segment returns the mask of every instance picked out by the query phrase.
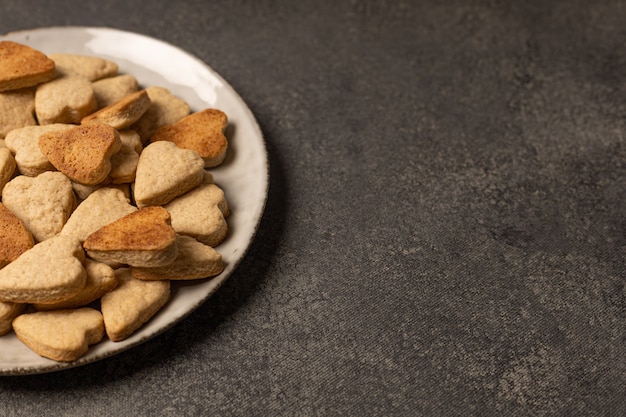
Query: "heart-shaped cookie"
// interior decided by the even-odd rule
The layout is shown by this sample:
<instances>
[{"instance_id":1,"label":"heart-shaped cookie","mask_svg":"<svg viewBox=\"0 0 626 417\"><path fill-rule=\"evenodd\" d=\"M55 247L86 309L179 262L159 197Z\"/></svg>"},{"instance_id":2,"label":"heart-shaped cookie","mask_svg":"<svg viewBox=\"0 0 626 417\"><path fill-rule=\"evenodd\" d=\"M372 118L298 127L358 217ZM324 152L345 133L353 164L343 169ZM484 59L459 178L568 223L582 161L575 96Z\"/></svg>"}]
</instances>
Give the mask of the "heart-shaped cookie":
<instances>
[{"instance_id":1,"label":"heart-shaped cookie","mask_svg":"<svg viewBox=\"0 0 626 417\"><path fill-rule=\"evenodd\" d=\"M215 247L225 239L228 233L228 225L226 219L230 212L223 190L213 183L211 174L206 173L203 183L187 193L164 205L170 214L172 226L177 233L190 236L207 245Z\"/></svg>"},{"instance_id":2,"label":"heart-shaped cookie","mask_svg":"<svg viewBox=\"0 0 626 417\"><path fill-rule=\"evenodd\" d=\"M35 95L33 89L22 89L13 91L0 92L0 138L4 137L12 130L26 126L36 125L35 114Z\"/></svg>"},{"instance_id":3,"label":"heart-shaped cookie","mask_svg":"<svg viewBox=\"0 0 626 417\"><path fill-rule=\"evenodd\" d=\"M211 247L202 243L191 237L182 235L177 236L178 255L174 261L168 265L151 268L131 267L131 273L135 278L143 280L189 280L202 279L215 276L222 272L224 268L223 260L221 254Z\"/></svg>"},{"instance_id":4,"label":"heart-shaped cookie","mask_svg":"<svg viewBox=\"0 0 626 417\"><path fill-rule=\"evenodd\" d=\"M105 124L97 123L92 123L85 125L77 126L67 130L50 132L40 135L38 140L40 149L56 169L64 173L72 180L85 185L94 185L103 181L108 175L111 170L111 157L120 150L122 143L116 129Z\"/></svg>"},{"instance_id":5,"label":"heart-shaped cookie","mask_svg":"<svg viewBox=\"0 0 626 417\"><path fill-rule=\"evenodd\" d=\"M34 177L46 171L53 171L55 169L48 159L40 150L38 139L41 134L58 130L66 130L76 126L69 124L50 124L43 126L38 125L32 126L27 126L10 131L5 138L5 143L15 156L16 165L20 173L24 175Z\"/></svg>"},{"instance_id":6,"label":"heart-shaped cookie","mask_svg":"<svg viewBox=\"0 0 626 417\"><path fill-rule=\"evenodd\" d=\"M2 204L0 202L0 269L19 257L25 251L33 247L34 241L30 232L26 229L21 221Z\"/></svg>"},{"instance_id":7,"label":"heart-shaped cookie","mask_svg":"<svg viewBox=\"0 0 626 417\"><path fill-rule=\"evenodd\" d=\"M95 81L104 78L113 76L117 74L119 68L117 63L100 57L80 54L54 53L47 56L54 61L58 73L65 75L79 75L91 81Z\"/></svg>"},{"instance_id":8,"label":"heart-shaped cookie","mask_svg":"<svg viewBox=\"0 0 626 417\"><path fill-rule=\"evenodd\" d=\"M7 183L2 191L2 201L9 210L24 223L25 227L30 231L36 241L42 241L56 235L60 232L75 206L76 201L71 182L67 176L57 171L49 171L41 174L36 177L18 176Z\"/></svg>"},{"instance_id":9,"label":"heart-shaped cookie","mask_svg":"<svg viewBox=\"0 0 626 417\"><path fill-rule=\"evenodd\" d=\"M12 328L12 321L19 315L23 312L26 306L25 304L20 304L0 301L0 336L1 336L9 332Z\"/></svg>"},{"instance_id":10,"label":"heart-shaped cookie","mask_svg":"<svg viewBox=\"0 0 626 417\"><path fill-rule=\"evenodd\" d=\"M156 314L168 300L170 295L170 281L143 281L133 278L127 268L121 268L115 271L119 284L115 289L105 294L101 300L101 309L104 320L107 335L113 341L119 341L124 340Z\"/></svg>"},{"instance_id":11,"label":"heart-shaped cookie","mask_svg":"<svg viewBox=\"0 0 626 417\"><path fill-rule=\"evenodd\" d=\"M194 151L180 148L172 142L166 141L160 141L149 144L141 153L137 167L134 188L134 196L138 207L162 205L187 192L202 182L204 175L204 160Z\"/></svg>"},{"instance_id":12,"label":"heart-shaped cookie","mask_svg":"<svg viewBox=\"0 0 626 417\"><path fill-rule=\"evenodd\" d=\"M79 240L75 237L59 235L37 244L23 253L15 260L0 270L0 301L20 303L54 303L68 298L76 294L84 287L86 280L86 274L83 264L85 259L83 250Z\"/></svg>"},{"instance_id":13,"label":"heart-shaped cookie","mask_svg":"<svg viewBox=\"0 0 626 417\"><path fill-rule=\"evenodd\" d=\"M117 280L113 269L108 265L85 258L85 267L87 278L85 285L77 294L65 300L56 303L40 304L33 304L37 310L54 310L76 308L86 306L117 286Z\"/></svg>"},{"instance_id":14,"label":"heart-shaped cookie","mask_svg":"<svg viewBox=\"0 0 626 417\"><path fill-rule=\"evenodd\" d=\"M171 263L177 256L176 234L170 223L171 219L169 213L162 207L156 206L142 208L102 227L93 233L84 241L83 246L91 258L108 264L113 263L126 264L134 266L149 267L161 266Z\"/></svg>"},{"instance_id":15,"label":"heart-shaped cookie","mask_svg":"<svg viewBox=\"0 0 626 417\"><path fill-rule=\"evenodd\" d=\"M0 91L6 91L20 88L29 87L51 80L56 77L55 62L41 52L25 45L10 41L0 41Z\"/></svg>"},{"instance_id":16,"label":"heart-shaped cookie","mask_svg":"<svg viewBox=\"0 0 626 417\"><path fill-rule=\"evenodd\" d=\"M187 116L175 123L161 127L150 137L150 141L154 142L159 141L170 141L185 149L191 149L197 152L205 161L205 167L215 167L222 163L226 155L228 144L227 138L224 134L226 128L228 124L228 119L225 113L216 109L206 109Z\"/></svg>"},{"instance_id":17,"label":"heart-shaped cookie","mask_svg":"<svg viewBox=\"0 0 626 417\"><path fill-rule=\"evenodd\" d=\"M126 128L136 122L143 115L150 105L150 98L145 90L139 90L124 97L120 100L84 117L81 122L83 124L94 122L105 123L119 130Z\"/></svg>"},{"instance_id":18,"label":"heart-shaped cookie","mask_svg":"<svg viewBox=\"0 0 626 417\"><path fill-rule=\"evenodd\" d=\"M13 320L13 328L18 339L35 352L41 356L58 361L69 362L78 359L88 351L90 345L97 343L104 337L104 324L102 315L99 311L92 308L81 308L73 310L60 310L22 314Z\"/></svg>"},{"instance_id":19,"label":"heart-shaped cookie","mask_svg":"<svg viewBox=\"0 0 626 417\"><path fill-rule=\"evenodd\" d=\"M130 213L137 211L136 207L130 204L129 200L121 189L109 187L103 187L94 191L84 200L78 205L69 218L61 231L62 235L73 235L83 242L93 233L102 227L119 219Z\"/></svg>"}]
</instances>

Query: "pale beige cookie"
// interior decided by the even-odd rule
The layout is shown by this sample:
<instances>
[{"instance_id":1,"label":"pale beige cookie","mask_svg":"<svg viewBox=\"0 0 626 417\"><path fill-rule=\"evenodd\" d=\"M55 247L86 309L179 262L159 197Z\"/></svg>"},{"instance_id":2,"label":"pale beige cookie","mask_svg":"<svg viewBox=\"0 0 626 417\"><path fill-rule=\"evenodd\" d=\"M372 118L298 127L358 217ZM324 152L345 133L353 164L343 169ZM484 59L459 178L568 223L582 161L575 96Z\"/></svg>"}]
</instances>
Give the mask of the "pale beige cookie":
<instances>
[{"instance_id":1,"label":"pale beige cookie","mask_svg":"<svg viewBox=\"0 0 626 417\"><path fill-rule=\"evenodd\" d=\"M34 86L41 83L49 81L56 77L55 65L54 61L41 52L28 46L10 41L0 41L0 91L5 91Z\"/></svg>"},{"instance_id":2,"label":"pale beige cookie","mask_svg":"<svg viewBox=\"0 0 626 417\"><path fill-rule=\"evenodd\" d=\"M85 355L89 351L89 346L100 342L104 336L104 323L102 314L96 309L85 307L85 308L50 311L45 311L23 314L17 317L13 322L13 327L17 338L32 350L39 355L56 361L65 362L75 361Z\"/></svg>"},{"instance_id":3,"label":"pale beige cookie","mask_svg":"<svg viewBox=\"0 0 626 417\"><path fill-rule=\"evenodd\" d=\"M117 75L119 69L117 63L100 57L76 54L58 53L54 53L47 56L54 61L56 66L57 72L62 75L79 75L91 81L95 81L103 78Z\"/></svg>"},{"instance_id":4,"label":"pale beige cookie","mask_svg":"<svg viewBox=\"0 0 626 417\"><path fill-rule=\"evenodd\" d=\"M77 237L82 243L93 233L102 227L138 210L135 206L131 205L129 199L121 189L109 187L102 187L93 192L78 205L65 224L60 233L63 235L71 235Z\"/></svg>"},{"instance_id":5,"label":"pale beige cookie","mask_svg":"<svg viewBox=\"0 0 626 417\"><path fill-rule=\"evenodd\" d=\"M83 246L91 258L106 263L115 262L133 266L152 267L165 265L171 263L177 256L176 234L171 226L169 213L163 207L146 207L133 212L117 220L102 227L92 234L84 241Z\"/></svg>"},{"instance_id":6,"label":"pale beige cookie","mask_svg":"<svg viewBox=\"0 0 626 417\"><path fill-rule=\"evenodd\" d=\"M138 90L138 82L134 76L126 74L116 76L102 79L94 82L93 84L94 92L99 109L115 103L130 94Z\"/></svg>"},{"instance_id":7,"label":"pale beige cookie","mask_svg":"<svg viewBox=\"0 0 626 417\"><path fill-rule=\"evenodd\" d=\"M5 205L0 203L0 269L19 257L24 252L34 246L34 241L31 234L17 217L7 209Z\"/></svg>"},{"instance_id":8,"label":"pale beige cookie","mask_svg":"<svg viewBox=\"0 0 626 417\"><path fill-rule=\"evenodd\" d=\"M68 75L40 85L37 88L35 95L35 111L39 125L45 125L55 123L68 123L79 124L82 119L96 110L97 106L92 84L89 80L81 76L73 75Z\"/></svg>"},{"instance_id":9,"label":"pale beige cookie","mask_svg":"<svg viewBox=\"0 0 626 417\"><path fill-rule=\"evenodd\" d=\"M143 281L133 278L127 268L122 268L115 271L119 283L118 287L104 295L101 300L101 309L104 319L105 329L109 339L115 342L126 339L157 313L167 302L170 296L170 282L166 280L162 281Z\"/></svg>"},{"instance_id":10,"label":"pale beige cookie","mask_svg":"<svg viewBox=\"0 0 626 417\"><path fill-rule=\"evenodd\" d=\"M8 182L2 191L2 202L14 215L20 219L33 236L36 241L43 241L59 233L75 207L76 201L70 180L62 173L53 171L43 173L36 177L18 176Z\"/></svg>"},{"instance_id":11,"label":"pale beige cookie","mask_svg":"<svg viewBox=\"0 0 626 417\"><path fill-rule=\"evenodd\" d=\"M150 99L145 90L141 90L126 96L120 100L97 111L84 117L81 122L84 124L94 122L105 123L119 130L123 130L137 121L144 113L150 105Z\"/></svg>"},{"instance_id":12,"label":"pale beige cookie","mask_svg":"<svg viewBox=\"0 0 626 417\"><path fill-rule=\"evenodd\" d=\"M131 196L130 184L120 184L100 183L102 184L88 186L74 182L72 182L72 186L78 200L79 201L85 200L88 196L97 190L104 187L112 188L116 188L122 191L126 197L130 200Z\"/></svg>"},{"instance_id":13,"label":"pale beige cookie","mask_svg":"<svg viewBox=\"0 0 626 417\"><path fill-rule=\"evenodd\" d=\"M202 184L185 194L164 205L170 214L172 226L177 233L190 236L207 245L215 247L223 241L228 234L228 225L226 219L230 212L223 190L212 182L212 177L208 172Z\"/></svg>"},{"instance_id":14,"label":"pale beige cookie","mask_svg":"<svg viewBox=\"0 0 626 417\"><path fill-rule=\"evenodd\" d=\"M161 127L150 137L150 142L163 141L170 141L182 148L196 151L205 160L205 167L215 167L222 163L227 153L228 143L226 136L224 135L228 122L226 114L220 110L214 109L205 109L205 110L188 115L176 123Z\"/></svg>"},{"instance_id":15,"label":"pale beige cookie","mask_svg":"<svg viewBox=\"0 0 626 417\"><path fill-rule=\"evenodd\" d=\"M23 312L26 306L25 304L21 304L8 302L4 302L0 301L0 337L12 330L12 321L19 315Z\"/></svg>"},{"instance_id":16,"label":"pale beige cookie","mask_svg":"<svg viewBox=\"0 0 626 417\"><path fill-rule=\"evenodd\" d=\"M172 142L166 141L160 141L148 145L141 154L138 163L133 191L136 204L140 207L162 205L192 189L203 180L204 170L204 161L196 152L178 147Z\"/></svg>"},{"instance_id":17,"label":"pale beige cookie","mask_svg":"<svg viewBox=\"0 0 626 417\"><path fill-rule=\"evenodd\" d=\"M65 300L56 303L40 304L33 304L37 310L54 310L83 307L97 300L105 294L115 288L118 282L113 269L108 265L88 259L85 259L85 268L87 276L85 285L77 294Z\"/></svg>"},{"instance_id":18,"label":"pale beige cookie","mask_svg":"<svg viewBox=\"0 0 626 417\"><path fill-rule=\"evenodd\" d=\"M67 130L75 126L71 124L52 124L43 126L29 126L12 130L5 138L5 143L8 149L10 149L14 155L18 170L21 174L34 177L44 172L55 170L54 166L50 163L48 159L41 151L38 140L39 136L44 133L55 131Z\"/></svg>"},{"instance_id":19,"label":"pale beige cookie","mask_svg":"<svg viewBox=\"0 0 626 417\"><path fill-rule=\"evenodd\" d=\"M196 240L188 236L179 235L177 238L178 251L178 255L174 261L170 264L165 266L152 268L132 267L130 269L133 277L143 280L190 280L201 279L215 276L222 272L224 268L222 257L215 249Z\"/></svg>"},{"instance_id":20,"label":"pale beige cookie","mask_svg":"<svg viewBox=\"0 0 626 417\"><path fill-rule=\"evenodd\" d=\"M163 87L153 86L146 89L151 101L151 104L144 114L131 128L139 133L143 143L147 143L148 140L157 129L163 126L175 123L190 113L190 107L187 102L178 97L174 96L169 90Z\"/></svg>"},{"instance_id":21,"label":"pale beige cookie","mask_svg":"<svg viewBox=\"0 0 626 417\"><path fill-rule=\"evenodd\" d=\"M130 183L134 181L137 167L140 155L143 149L143 145L139 136L134 130L124 130L119 132L119 135L122 143L121 148L116 154L111 157L111 170L109 176L109 182L115 184Z\"/></svg>"},{"instance_id":22,"label":"pale beige cookie","mask_svg":"<svg viewBox=\"0 0 626 417\"><path fill-rule=\"evenodd\" d=\"M19 89L21 90L9 91L0 93L0 138L3 138L12 130L26 126L35 125L37 122L35 118L35 93L34 89Z\"/></svg>"},{"instance_id":23,"label":"pale beige cookie","mask_svg":"<svg viewBox=\"0 0 626 417\"><path fill-rule=\"evenodd\" d=\"M39 146L42 152L48 159L54 167L65 174L73 181L87 185L94 185L103 181L111 171L111 157L121 149L122 143L117 130L110 126L98 123L76 126L70 129L45 133L39 136Z\"/></svg>"},{"instance_id":24,"label":"pale beige cookie","mask_svg":"<svg viewBox=\"0 0 626 417\"><path fill-rule=\"evenodd\" d=\"M20 303L52 303L64 300L75 295L84 287L86 280L86 274L83 264L85 256L79 240L71 236L56 236L34 246L20 255L17 259L0 270L0 301Z\"/></svg>"},{"instance_id":25,"label":"pale beige cookie","mask_svg":"<svg viewBox=\"0 0 626 417\"><path fill-rule=\"evenodd\" d=\"M12 177L16 169L16 162L13 153L7 148L0 148L0 191Z\"/></svg>"}]
</instances>

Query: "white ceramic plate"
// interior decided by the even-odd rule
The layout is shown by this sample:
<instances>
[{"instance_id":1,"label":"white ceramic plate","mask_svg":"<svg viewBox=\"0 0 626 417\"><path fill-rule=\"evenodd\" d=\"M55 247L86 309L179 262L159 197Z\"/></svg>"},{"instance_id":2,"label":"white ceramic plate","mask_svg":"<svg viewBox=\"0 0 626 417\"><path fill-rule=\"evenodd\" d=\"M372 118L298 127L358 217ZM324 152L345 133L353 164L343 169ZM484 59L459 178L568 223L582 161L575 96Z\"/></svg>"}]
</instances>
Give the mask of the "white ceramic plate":
<instances>
[{"instance_id":1,"label":"white ceramic plate","mask_svg":"<svg viewBox=\"0 0 626 417\"><path fill-rule=\"evenodd\" d=\"M0 374L9 375L43 373L81 365L105 358L133 347L171 327L206 301L231 274L244 256L257 230L267 199L269 172L266 149L260 129L252 113L242 99L224 79L207 65L185 51L162 41L142 35L108 28L76 27L53 27L15 32L0 36L0 40L10 40L31 46L45 53L59 52L92 55L110 59L118 63L121 72L136 76L141 86L163 86L189 103L193 111L211 107L221 109L229 116L229 153L222 166L211 170L217 184L223 188L232 211L228 219L230 235L217 249L222 255L225 262L225 270L216 278L172 286L172 300L154 317L131 337L121 342L112 342L106 339L91 348L87 355L72 363L60 363L40 357L22 344L12 332L0 338Z\"/></svg>"}]
</instances>

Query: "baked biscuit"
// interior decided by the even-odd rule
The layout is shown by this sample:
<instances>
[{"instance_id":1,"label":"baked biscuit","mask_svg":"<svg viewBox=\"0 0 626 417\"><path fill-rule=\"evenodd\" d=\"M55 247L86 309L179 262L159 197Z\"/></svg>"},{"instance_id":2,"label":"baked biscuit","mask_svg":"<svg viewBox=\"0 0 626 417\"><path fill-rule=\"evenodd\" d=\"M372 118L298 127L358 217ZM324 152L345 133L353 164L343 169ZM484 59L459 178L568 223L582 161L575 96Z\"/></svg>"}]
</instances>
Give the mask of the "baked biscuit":
<instances>
[{"instance_id":1,"label":"baked biscuit","mask_svg":"<svg viewBox=\"0 0 626 417\"><path fill-rule=\"evenodd\" d=\"M216 250L209 246L203 244L188 236L179 235L177 238L178 254L176 258L171 264L160 267L149 268L135 267L130 268L131 273L135 278L143 280L189 280L202 279L215 276L222 272L224 268L222 257Z\"/></svg>"},{"instance_id":2,"label":"baked biscuit","mask_svg":"<svg viewBox=\"0 0 626 417\"><path fill-rule=\"evenodd\" d=\"M90 195L97 190L104 187L111 188L115 188L121 190L126 196L130 201L131 197L130 184L125 183L123 184L113 184L102 182L104 183L89 186L74 182L72 182L72 186L78 200L79 201L83 201Z\"/></svg>"},{"instance_id":3,"label":"baked biscuit","mask_svg":"<svg viewBox=\"0 0 626 417\"><path fill-rule=\"evenodd\" d=\"M71 124L51 124L43 126L29 126L12 130L5 138L5 143L8 149L10 149L14 155L18 170L23 175L34 177L46 171L54 171L55 169L46 156L41 151L38 140L39 136L44 133L55 131L67 130L75 126Z\"/></svg>"},{"instance_id":4,"label":"baked biscuit","mask_svg":"<svg viewBox=\"0 0 626 417\"><path fill-rule=\"evenodd\" d=\"M204 172L204 161L195 151L179 148L173 142L165 141L153 142L145 147L139 158L133 190L135 201L138 207L155 206L164 204L194 188L203 180Z\"/></svg>"},{"instance_id":5,"label":"baked biscuit","mask_svg":"<svg viewBox=\"0 0 626 417\"><path fill-rule=\"evenodd\" d=\"M229 121L225 113L216 109L207 109L188 115L176 123L160 127L150 138L150 142L163 141L170 141L182 148L196 151L205 160L205 167L215 167L222 163L225 158L228 146L228 142L224 133Z\"/></svg>"},{"instance_id":6,"label":"baked biscuit","mask_svg":"<svg viewBox=\"0 0 626 417\"><path fill-rule=\"evenodd\" d=\"M47 56L54 61L58 73L62 75L79 75L91 81L99 80L103 78L117 75L119 69L117 63L100 57L76 54L58 53L52 53Z\"/></svg>"},{"instance_id":7,"label":"baked biscuit","mask_svg":"<svg viewBox=\"0 0 626 417\"><path fill-rule=\"evenodd\" d=\"M8 148L4 147L0 147L0 191L12 177L16 169L16 162L12 152Z\"/></svg>"},{"instance_id":8,"label":"baked biscuit","mask_svg":"<svg viewBox=\"0 0 626 417\"><path fill-rule=\"evenodd\" d=\"M93 122L105 123L119 130L125 129L137 121L144 113L150 105L150 99L145 90L141 90L126 96L120 100L97 111L84 117L81 121L82 124Z\"/></svg>"},{"instance_id":9,"label":"baked biscuit","mask_svg":"<svg viewBox=\"0 0 626 417\"><path fill-rule=\"evenodd\" d=\"M175 123L190 113L190 107L187 102L180 98L175 96L167 89L163 87L153 86L146 89L151 101L151 105L142 116L131 128L139 134L143 143L147 143L149 139L157 129L163 126Z\"/></svg>"},{"instance_id":10,"label":"baked biscuit","mask_svg":"<svg viewBox=\"0 0 626 417\"><path fill-rule=\"evenodd\" d=\"M12 327L12 320L23 312L26 306L25 304L21 304L8 302L0 302L0 336L1 336L11 331Z\"/></svg>"},{"instance_id":11,"label":"baked biscuit","mask_svg":"<svg viewBox=\"0 0 626 417\"><path fill-rule=\"evenodd\" d=\"M102 227L93 233L84 241L83 246L90 258L106 263L114 263L127 264L132 266L151 267L166 265L172 262L177 256L176 234L171 226L169 213L163 207L146 207L131 213L117 220Z\"/></svg>"},{"instance_id":12,"label":"baked biscuit","mask_svg":"<svg viewBox=\"0 0 626 417\"><path fill-rule=\"evenodd\" d=\"M86 274L83 264L85 256L80 243L75 237L67 236L56 236L34 246L21 254L18 258L0 270L0 301L19 303L55 303L71 297L78 293L84 286L86 282Z\"/></svg>"},{"instance_id":13,"label":"baked biscuit","mask_svg":"<svg viewBox=\"0 0 626 417\"><path fill-rule=\"evenodd\" d=\"M34 86L51 80L56 77L55 62L41 52L26 45L10 41L0 41L0 92Z\"/></svg>"},{"instance_id":14,"label":"baked biscuit","mask_svg":"<svg viewBox=\"0 0 626 417\"><path fill-rule=\"evenodd\" d=\"M53 310L75 308L86 306L94 301L98 300L103 295L113 289L117 286L117 279L113 269L108 265L88 259L86 259L84 264L86 272L86 282L84 287L75 295L65 300L56 303L40 304L34 304L35 308L40 311L47 310Z\"/></svg>"},{"instance_id":15,"label":"baked biscuit","mask_svg":"<svg viewBox=\"0 0 626 417\"><path fill-rule=\"evenodd\" d=\"M90 345L100 342L104 336L104 322L101 312L95 309L86 307L78 309L34 312L20 315L13 322L13 328L18 339L40 356L62 362L70 362L78 359L87 353Z\"/></svg>"},{"instance_id":16,"label":"baked biscuit","mask_svg":"<svg viewBox=\"0 0 626 417\"><path fill-rule=\"evenodd\" d=\"M115 271L119 284L115 289L105 294L101 299L101 309L105 325L105 330L110 340L115 342L124 340L130 336L160 310L168 302L170 295L170 282L166 280L162 281L143 281L134 279L127 268L122 268Z\"/></svg>"},{"instance_id":17,"label":"baked biscuit","mask_svg":"<svg viewBox=\"0 0 626 417\"><path fill-rule=\"evenodd\" d=\"M24 252L34 246L34 241L31 233L25 227L21 221L12 213L7 209L5 205L0 203L0 268L2 268L19 257Z\"/></svg>"},{"instance_id":18,"label":"baked biscuit","mask_svg":"<svg viewBox=\"0 0 626 417\"><path fill-rule=\"evenodd\" d=\"M37 87L35 95L35 111L39 125L45 125L55 123L66 123L79 124L82 119L96 110L97 105L92 85L92 83L84 77L75 75L68 75L40 85Z\"/></svg>"},{"instance_id":19,"label":"baked biscuit","mask_svg":"<svg viewBox=\"0 0 626 417\"><path fill-rule=\"evenodd\" d=\"M122 143L117 130L110 126L98 123L76 126L68 130L48 132L40 135L38 140L40 149L56 169L64 173L73 181L88 185L93 185L102 182L109 174L111 170L111 157L120 150Z\"/></svg>"},{"instance_id":20,"label":"baked biscuit","mask_svg":"<svg viewBox=\"0 0 626 417\"><path fill-rule=\"evenodd\" d=\"M138 82L134 76L127 74L120 75L106 78L93 82L93 86L94 92L99 109L115 103L132 93L138 90Z\"/></svg>"},{"instance_id":21,"label":"baked biscuit","mask_svg":"<svg viewBox=\"0 0 626 417\"><path fill-rule=\"evenodd\" d=\"M35 118L35 93L34 89L22 89L18 90L10 91L0 93L0 138L3 138L12 130L26 126L35 125L37 122Z\"/></svg>"},{"instance_id":22,"label":"baked biscuit","mask_svg":"<svg viewBox=\"0 0 626 417\"><path fill-rule=\"evenodd\" d=\"M121 149L111 157L111 170L109 176L110 183L117 184L130 183L134 181L139 157L143 149L143 145L139 136L134 130L124 130L119 132L121 143Z\"/></svg>"},{"instance_id":23,"label":"baked biscuit","mask_svg":"<svg viewBox=\"0 0 626 417\"><path fill-rule=\"evenodd\" d=\"M230 212L223 190L212 182L212 176L206 172L204 182L194 189L168 203L163 206L170 213L172 226L177 233L190 236L207 245L215 247L221 243L228 235L228 225L226 219Z\"/></svg>"},{"instance_id":24,"label":"baked biscuit","mask_svg":"<svg viewBox=\"0 0 626 417\"><path fill-rule=\"evenodd\" d=\"M82 243L93 233L104 226L138 210L135 206L131 205L129 199L121 189L109 187L103 187L96 190L80 203L73 212L61 230L60 234L65 235L71 235L77 237Z\"/></svg>"},{"instance_id":25,"label":"baked biscuit","mask_svg":"<svg viewBox=\"0 0 626 417\"><path fill-rule=\"evenodd\" d=\"M76 201L70 180L61 172L52 171L43 173L36 177L18 176L7 183L2 191L2 202L14 215L20 219L26 228L30 231L37 242L45 240L59 233L75 207Z\"/></svg>"}]
</instances>

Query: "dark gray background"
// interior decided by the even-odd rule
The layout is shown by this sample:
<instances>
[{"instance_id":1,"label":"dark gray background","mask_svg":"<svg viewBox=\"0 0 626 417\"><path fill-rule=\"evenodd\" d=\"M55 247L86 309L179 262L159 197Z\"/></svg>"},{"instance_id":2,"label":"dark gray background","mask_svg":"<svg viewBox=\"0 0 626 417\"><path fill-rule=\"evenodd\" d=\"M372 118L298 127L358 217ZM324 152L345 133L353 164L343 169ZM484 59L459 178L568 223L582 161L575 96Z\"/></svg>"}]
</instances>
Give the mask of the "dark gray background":
<instances>
[{"instance_id":1,"label":"dark gray background","mask_svg":"<svg viewBox=\"0 0 626 417\"><path fill-rule=\"evenodd\" d=\"M0 415L213 415L278 416L387 415L464 416L506 415L619 416L626 410L625 180L626 176L626 4L622 1L323 1L112 1L104 2L19 0L0 4L1 32L57 25L106 26L143 33L172 43L198 56L228 80L253 110L266 137L272 171L268 203L257 238L242 265L212 299L177 326L141 346L95 364L47 375L0 378Z\"/></svg>"}]
</instances>

